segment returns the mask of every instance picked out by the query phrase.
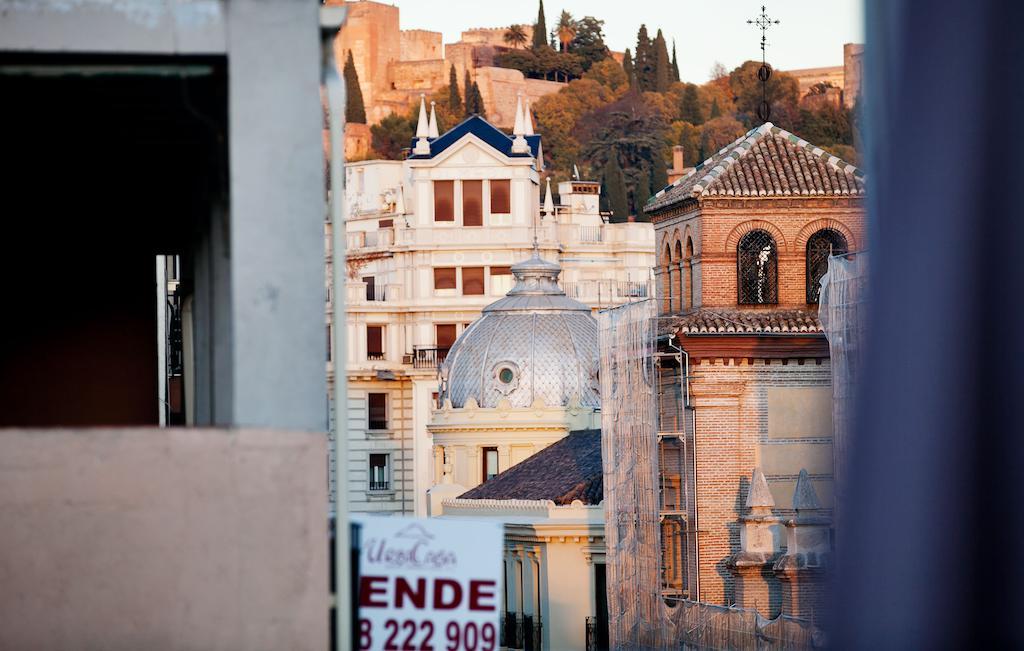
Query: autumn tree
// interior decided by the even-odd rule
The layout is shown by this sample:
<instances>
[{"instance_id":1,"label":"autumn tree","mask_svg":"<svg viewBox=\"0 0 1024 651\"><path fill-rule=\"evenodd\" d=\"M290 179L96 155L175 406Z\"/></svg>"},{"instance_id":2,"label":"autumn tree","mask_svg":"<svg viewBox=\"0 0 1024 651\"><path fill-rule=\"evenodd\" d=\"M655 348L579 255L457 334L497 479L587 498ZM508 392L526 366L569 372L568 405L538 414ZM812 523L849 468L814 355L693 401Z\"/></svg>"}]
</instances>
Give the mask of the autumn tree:
<instances>
[{"instance_id":1,"label":"autumn tree","mask_svg":"<svg viewBox=\"0 0 1024 651\"><path fill-rule=\"evenodd\" d=\"M718 118L722 116L722 112L717 98L714 98L712 102L711 107L709 113L709 119L714 119Z\"/></svg>"},{"instance_id":2,"label":"autumn tree","mask_svg":"<svg viewBox=\"0 0 1024 651\"><path fill-rule=\"evenodd\" d=\"M547 166L559 177L568 177L574 163L581 162L579 134L577 124L581 117L615 100L616 96L611 88L593 79L586 78L572 81L558 92L541 97L532 107L536 123L537 132L543 135ZM624 86L624 75L619 68L620 86ZM591 68L591 73L598 71L603 64ZM611 61L615 68L619 66Z\"/></svg>"},{"instance_id":3,"label":"autumn tree","mask_svg":"<svg viewBox=\"0 0 1024 651\"><path fill-rule=\"evenodd\" d=\"M747 61L729 73L729 83L735 103L737 118L750 128L762 123L757 114L757 109L762 100L762 83L758 77L758 71L762 64L756 61ZM791 129L795 128L798 117L799 84L796 78L785 72L773 71L765 87L764 96L771 106L772 121Z\"/></svg>"},{"instance_id":4,"label":"autumn tree","mask_svg":"<svg viewBox=\"0 0 1024 651\"><path fill-rule=\"evenodd\" d=\"M602 61L591 66L589 70L583 74L583 79L591 79L608 88L615 93L619 93L623 92L629 88L629 79L625 70L613 58L607 58Z\"/></svg>"},{"instance_id":5,"label":"autumn tree","mask_svg":"<svg viewBox=\"0 0 1024 651\"><path fill-rule=\"evenodd\" d=\"M364 124L366 123L366 113L357 72L354 63L352 51L350 49L343 71L346 88L346 105L345 118L346 122Z\"/></svg>"},{"instance_id":6,"label":"autumn tree","mask_svg":"<svg viewBox=\"0 0 1024 651\"><path fill-rule=\"evenodd\" d=\"M674 145L678 145L683 147L683 156L684 166L691 167L702 160L701 153L701 129L693 124L683 121L675 121L670 127L671 137L670 135L669 142Z\"/></svg>"},{"instance_id":7,"label":"autumn tree","mask_svg":"<svg viewBox=\"0 0 1024 651\"><path fill-rule=\"evenodd\" d=\"M539 7L537 20L533 27L532 42L532 46L534 50L542 49L548 45L546 41L547 33L546 21L544 11L543 0L539 0Z\"/></svg>"},{"instance_id":8,"label":"autumn tree","mask_svg":"<svg viewBox=\"0 0 1024 651\"><path fill-rule=\"evenodd\" d=\"M746 133L745 127L735 117L724 116L708 120L701 128L701 159L709 158L721 149Z\"/></svg>"},{"instance_id":9,"label":"autumn tree","mask_svg":"<svg viewBox=\"0 0 1024 651\"><path fill-rule=\"evenodd\" d=\"M451 111L456 114L463 114L463 102L459 90L457 74L453 64L450 68L448 91L449 95L448 106Z\"/></svg>"},{"instance_id":10,"label":"autumn tree","mask_svg":"<svg viewBox=\"0 0 1024 651\"><path fill-rule=\"evenodd\" d=\"M514 48L519 48L525 45L529 39L523 26L519 24L512 24L506 31L503 36L504 42Z\"/></svg>"}]
</instances>

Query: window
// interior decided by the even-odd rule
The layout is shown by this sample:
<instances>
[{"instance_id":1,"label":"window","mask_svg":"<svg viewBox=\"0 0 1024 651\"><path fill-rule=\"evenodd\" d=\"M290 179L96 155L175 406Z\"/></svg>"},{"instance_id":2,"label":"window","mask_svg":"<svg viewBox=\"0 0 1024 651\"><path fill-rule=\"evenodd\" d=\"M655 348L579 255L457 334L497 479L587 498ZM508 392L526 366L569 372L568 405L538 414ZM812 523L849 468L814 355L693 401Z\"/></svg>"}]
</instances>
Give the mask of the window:
<instances>
[{"instance_id":1,"label":"window","mask_svg":"<svg viewBox=\"0 0 1024 651\"><path fill-rule=\"evenodd\" d=\"M378 228L380 229L393 228L394 223L392 218L386 219L380 219L378 223Z\"/></svg>"},{"instance_id":2,"label":"window","mask_svg":"<svg viewBox=\"0 0 1024 651\"><path fill-rule=\"evenodd\" d=\"M490 269L490 273L493 278L493 276L504 275L511 276L512 274L510 266L491 266Z\"/></svg>"},{"instance_id":3,"label":"window","mask_svg":"<svg viewBox=\"0 0 1024 651\"><path fill-rule=\"evenodd\" d=\"M778 304L777 261L777 250L775 241L767 231L757 229L749 232L738 243L737 261L738 299L739 304Z\"/></svg>"},{"instance_id":4,"label":"window","mask_svg":"<svg viewBox=\"0 0 1024 651\"><path fill-rule=\"evenodd\" d=\"M820 282L828 268L828 256L833 255L840 255L848 253L848 242L840 231L829 228L825 228L814 233L807 242L806 255L806 290L807 304L818 304L820 296Z\"/></svg>"},{"instance_id":5,"label":"window","mask_svg":"<svg viewBox=\"0 0 1024 651\"><path fill-rule=\"evenodd\" d=\"M446 351L452 347L456 339L456 324L436 324L435 329L436 345L438 349Z\"/></svg>"},{"instance_id":6,"label":"window","mask_svg":"<svg viewBox=\"0 0 1024 651\"><path fill-rule=\"evenodd\" d=\"M433 181L434 201L434 222L454 222L454 181Z\"/></svg>"},{"instance_id":7,"label":"window","mask_svg":"<svg viewBox=\"0 0 1024 651\"><path fill-rule=\"evenodd\" d=\"M684 302L684 297L686 296L685 279L683 272L683 252L681 242L676 241L675 245L674 267L678 276L678 294L676 297L676 304L673 308L680 311L685 307Z\"/></svg>"},{"instance_id":8,"label":"window","mask_svg":"<svg viewBox=\"0 0 1024 651\"><path fill-rule=\"evenodd\" d=\"M497 447L484 447L482 450L482 482L486 482L498 474L498 452Z\"/></svg>"},{"instance_id":9,"label":"window","mask_svg":"<svg viewBox=\"0 0 1024 651\"><path fill-rule=\"evenodd\" d=\"M375 283L375 277L371 276L363 277L362 279L366 286L366 301L372 301L376 300L377 295Z\"/></svg>"},{"instance_id":10,"label":"window","mask_svg":"<svg viewBox=\"0 0 1024 651\"><path fill-rule=\"evenodd\" d=\"M326 326L327 342L327 361L332 361L332 330L330 325Z\"/></svg>"},{"instance_id":11,"label":"window","mask_svg":"<svg viewBox=\"0 0 1024 651\"><path fill-rule=\"evenodd\" d=\"M368 325L366 328L367 340L367 360L384 360L383 334L383 326Z\"/></svg>"},{"instance_id":12,"label":"window","mask_svg":"<svg viewBox=\"0 0 1024 651\"><path fill-rule=\"evenodd\" d=\"M456 289L456 268L452 267L438 267L434 269L434 290L449 289Z\"/></svg>"},{"instance_id":13,"label":"window","mask_svg":"<svg viewBox=\"0 0 1024 651\"><path fill-rule=\"evenodd\" d=\"M502 295L511 290L514 284L514 278L509 266L492 266L490 269L490 289L492 295Z\"/></svg>"},{"instance_id":14,"label":"window","mask_svg":"<svg viewBox=\"0 0 1024 651\"><path fill-rule=\"evenodd\" d=\"M475 180L462 181L463 226L483 226L482 189L483 181Z\"/></svg>"},{"instance_id":15,"label":"window","mask_svg":"<svg viewBox=\"0 0 1024 651\"><path fill-rule=\"evenodd\" d=\"M385 453L371 453L369 456L369 490L374 491L384 491L388 490L390 486L389 477L389 455Z\"/></svg>"},{"instance_id":16,"label":"window","mask_svg":"<svg viewBox=\"0 0 1024 651\"><path fill-rule=\"evenodd\" d=\"M484 267L467 267L462 269L462 295L485 295L484 274Z\"/></svg>"},{"instance_id":17,"label":"window","mask_svg":"<svg viewBox=\"0 0 1024 651\"><path fill-rule=\"evenodd\" d=\"M387 418L387 394L383 393L368 393L368 429L373 430L386 430L388 425Z\"/></svg>"},{"instance_id":18,"label":"window","mask_svg":"<svg viewBox=\"0 0 1024 651\"><path fill-rule=\"evenodd\" d=\"M686 308L689 309L694 306L694 290L693 255L694 257L693 243L691 238L687 238L686 253L686 269L688 294L686 296Z\"/></svg>"},{"instance_id":19,"label":"window","mask_svg":"<svg viewBox=\"0 0 1024 651\"><path fill-rule=\"evenodd\" d=\"M491 180L489 184L490 188L490 212L493 214L507 214L511 212L510 207L510 180Z\"/></svg>"}]
</instances>

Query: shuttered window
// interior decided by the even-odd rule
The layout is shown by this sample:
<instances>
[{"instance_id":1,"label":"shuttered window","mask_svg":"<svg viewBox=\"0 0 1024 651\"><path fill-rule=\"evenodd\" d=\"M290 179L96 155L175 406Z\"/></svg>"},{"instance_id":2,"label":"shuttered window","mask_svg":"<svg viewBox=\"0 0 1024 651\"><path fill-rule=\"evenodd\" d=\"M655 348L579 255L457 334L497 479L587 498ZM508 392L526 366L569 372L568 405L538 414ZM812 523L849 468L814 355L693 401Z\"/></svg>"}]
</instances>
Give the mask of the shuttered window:
<instances>
[{"instance_id":1,"label":"shuttered window","mask_svg":"<svg viewBox=\"0 0 1024 651\"><path fill-rule=\"evenodd\" d=\"M462 269L462 279L463 295L481 295L485 294L484 277L484 267L466 267Z\"/></svg>"},{"instance_id":2,"label":"shuttered window","mask_svg":"<svg viewBox=\"0 0 1024 651\"><path fill-rule=\"evenodd\" d=\"M510 180L491 180L489 184L490 186L490 212L494 214L507 214L511 212L510 207Z\"/></svg>"},{"instance_id":3,"label":"shuttered window","mask_svg":"<svg viewBox=\"0 0 1024 651\"><path fill-rule=\"evenodd\" d=\"M434 286L435 290L446 289L456 289L456 268L452 267L448 268L439 268L434 268Z\"/></svg>"},{"instance_id":4,"label":"shuttered window","mask_svg":"<svg viewBox=\"0 0 1024 651\"><path fill-rule=\"evenodd\" d=\"M433 181L434 201L434 221L445 222L454 221L454 181Z\"/></svg>"},{"instance_id":5,"label":"shuttered window","mask_svg":"<svg viewBox=\"0 0 1024 651\"><path fill-rule=\"evenodd\" d=\"M462 183L463 226L483 226L483 212L482 203L483 199L482 186L482 181L476 180L467 180Z\"/></svg>"}]
</instances>

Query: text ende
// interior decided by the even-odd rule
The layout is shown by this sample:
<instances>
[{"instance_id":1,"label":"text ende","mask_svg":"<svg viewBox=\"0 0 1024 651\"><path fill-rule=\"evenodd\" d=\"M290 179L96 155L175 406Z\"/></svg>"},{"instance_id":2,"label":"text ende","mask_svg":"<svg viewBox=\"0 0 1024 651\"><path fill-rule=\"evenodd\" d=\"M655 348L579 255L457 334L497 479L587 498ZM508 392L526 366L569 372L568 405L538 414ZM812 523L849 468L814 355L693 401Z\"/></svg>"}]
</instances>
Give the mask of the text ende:
<instances>
[{"instance_id":1,"label":"text ende","mask_svg":"<svg viewBox=\"0 0 1024 651\"><path fill-rule=\"evenodd\" d=\"M488 580L470 580L465 588L458 580L442 578L419 578L410 583L403 577L371 576L361 576L360 581L359 601L361 608L391 608L402 609L408 605L418 609L453 610L461 607L464 602L470 611L497 611L496 582Z\"/></svg>"}]
</instances>

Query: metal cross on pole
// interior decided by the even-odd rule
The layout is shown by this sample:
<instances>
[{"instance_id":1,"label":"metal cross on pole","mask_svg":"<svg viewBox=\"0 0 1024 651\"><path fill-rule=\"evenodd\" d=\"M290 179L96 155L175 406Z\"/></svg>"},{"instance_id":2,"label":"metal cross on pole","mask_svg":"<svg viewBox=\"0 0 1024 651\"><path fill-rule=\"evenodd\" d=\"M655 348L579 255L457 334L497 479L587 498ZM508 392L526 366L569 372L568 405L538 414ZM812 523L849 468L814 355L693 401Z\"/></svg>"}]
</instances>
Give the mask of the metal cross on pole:
<instances>
[{"instance_id":1,"label":"metal cross on pole","mask_svg":"<svg viewBox=\"0 0 1024 651\"><path fill-rule=\"evenodd\" d=\"M762 85L762 100L758 107L757 112L759 118L763 122L767 122L770 116L771 110L770 104L767 99L767 83L771 76L771 68L766 61L766 31L773 25L777 25L781 21L771 19L766 13L766 6L762 5L760 15L754 19L746 21L749 24L756 25L762 32L761 40L762 60L762 64L758 71L758 77Z\"/></svg>"}]
</instances>

